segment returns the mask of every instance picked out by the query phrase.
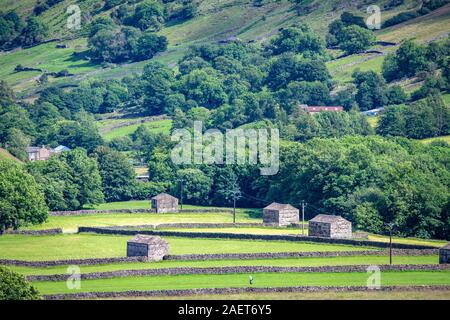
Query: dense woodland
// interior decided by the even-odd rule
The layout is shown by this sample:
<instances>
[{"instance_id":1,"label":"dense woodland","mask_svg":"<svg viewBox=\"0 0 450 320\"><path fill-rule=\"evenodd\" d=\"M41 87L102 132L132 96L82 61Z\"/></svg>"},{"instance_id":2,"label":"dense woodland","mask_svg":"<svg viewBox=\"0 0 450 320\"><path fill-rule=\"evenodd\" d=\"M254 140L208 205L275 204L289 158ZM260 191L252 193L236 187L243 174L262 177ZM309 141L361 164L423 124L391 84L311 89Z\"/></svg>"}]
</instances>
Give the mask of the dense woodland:
<instances>
[{"instance_id":1,"label":"dense woodland","mask_svg":"<svg viewBox=\"0 0 450 320\"><path fill-rule=\"evenodd\" d=\"M345 13L330 25L326 40L316 34L305 24L295 24L282 30L264 44L245 43L237 39L218 44L209 43L192 46L174 68L152 61L148 62L140 75L131 75L118 80L86 80L74 89L46 85L32 104L19 100L4 80L0 84L0 145L23 162L27 159L26 147L31 145L68 146L74 150L51 157L48 161L17 164L0 161L0 207L5 211L0 222L1 229L16 228L25 223L42 223L48 210L74 210L89 207L107 201L146 199L162 191L178 194L183 178L185 201L193 204L227 206L232 204L232 194L239 190L238 206L260 208L273 201L290 203L297 206L303 201L309 202L307 218L323 213L339 214L351 220L358 229L384 234L386 223L395 222L397 234L430 238L448 238L450 231L450 147L444 143L425 145L413 140L450 134L450 110L440 94L450 91L449 65L450 39L421 44L411 40L404 41L395 52L386 56L381 73L355 70L350 86L339 88L324 63L332 59L329 49L339 50L345 55L364 52L377 42L374 32L367 28L362 18L349 13ZM215 128L223 130L241 127L278 127L282 139L280 173L271 177L260 176L258 166L175 166L169 158L173 144L169 135L151 132L143 125L131 135L104 142L95 123L96 115L119 111L129 116L168 115L173 119L173 129L191 127L194 120L203 120L204 130ZM146 1L136 4L108 0L98 11L115 8L110 16L93 19L87 31L90 58L96 63L119 63L146 60L167 49L167 39L154 33L169 23L190 19L196 15L195 1ZM0 44L3 48L40 43L42 27L33 16L25 22L12 12L0 14ZM129 158L149 164L150 183L137 183ZM343 105L346 112L310 114L301 109L301 105ZM421 77L424 81L423 87L408 95L395 81L405 77ZM360 112L385 107L378 126L375 130ZM34 9L37 16L58 2L45 0ZM19 197L12 196L10 190L25 189Z\"/></svg>"}]
</instances>

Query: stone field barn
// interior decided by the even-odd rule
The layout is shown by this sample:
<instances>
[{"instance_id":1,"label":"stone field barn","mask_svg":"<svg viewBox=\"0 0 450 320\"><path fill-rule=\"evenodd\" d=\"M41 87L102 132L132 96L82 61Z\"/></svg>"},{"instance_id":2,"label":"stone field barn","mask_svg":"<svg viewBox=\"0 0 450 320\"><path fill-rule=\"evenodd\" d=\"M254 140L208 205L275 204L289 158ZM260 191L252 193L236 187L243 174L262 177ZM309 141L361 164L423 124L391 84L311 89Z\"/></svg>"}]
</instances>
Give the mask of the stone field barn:
<instances>
[{"instance_id":1,"label":"stone field barn","mask_svg":"<svg viewBox=\"0 0 450 320\"><path fill-rule=\"evenodd\" d=\"M151 204L153 209L155 209L157 213L174 213L178 212L178 199L166 193L161 193L151 199Z\"/></svg>"},{"instance_id":2,"label":"stone field barn","mask_svg":"<svg viewBox=\"0 0 450 320\"><path fill-rule=\"evenodd\" d=\"M282 204L274 202L268 206L263 209L263 223L269 225L283 226L287 226L299 222L299 210L291 205L289 204Z\"/></svg>"},{"instance_id":3,"label":"stone field barn","mask_svg":"<svg viewBox=\"0 0 450 320\"><path fill-rule=\"evenodd\" d=\"M165 256L169 255L169 244L159 236L141 235L138 234L132 239L127 242L127 257L146 257L150 260L154 261L158 261L162 260Z\"/></svg>"},{"instance_id":4,"label":"stone field barn","mask_svg":"<svg viewBox=\"0 0 450 320\"><path fill-rule=\"evenodd\" d=\"M308 235L316 237L339 238L352 238L352 226L351 222L339 216L320 214L315 217L309 221Z\"/></svg>"}]
</instances>

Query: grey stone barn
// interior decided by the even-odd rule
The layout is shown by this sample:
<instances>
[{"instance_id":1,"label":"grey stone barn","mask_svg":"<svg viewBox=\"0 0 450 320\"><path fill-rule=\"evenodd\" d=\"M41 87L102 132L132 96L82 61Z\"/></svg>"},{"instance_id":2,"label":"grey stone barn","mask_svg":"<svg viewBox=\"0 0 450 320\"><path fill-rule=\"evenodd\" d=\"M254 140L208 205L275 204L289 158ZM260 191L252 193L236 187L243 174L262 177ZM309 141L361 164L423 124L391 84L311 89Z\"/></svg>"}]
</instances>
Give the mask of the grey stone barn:
<instances>
[{"instance_id":1,"label":"grey stone barn","mask_svg":"<svg viewBox=\"0 0 450 320\"><path fill-rule=\"evenodd\" d=\"M351 222L339 216L320 214L315 217L309 221L308 234L310 236L318 237L337 238L352 238L352 226Z\"/></svg>"},{"instance_id":2,"label":"grey stone barn","mask_svg":"<svg viewBox=\"0 0 450 320\"><path fill-rule=\"evenodd\" d=\"M289 204L282 204L274 202L263 209L263 222L264 224L280 226L287 226L299 222L299 210L291 205Z\"/></svg>"},{"instance_id":3,"label":"grey stone barn","mask_svg":"<svg viewBox=\"0 0 450 320\"><path fill-rule=\"evenodd\" d=\"M169 255L169 244L164 240L158 236L142 235L138 234L132 239L127 242L127 257L147 257L148 260L157 261L163 260L164 256Z\"/></svg>"},{"instance_id":4,"label":"grey stone barn","mask_svg":"<svg viewBox=\"0 0 450 320\"><path fill-rule=\"evenodd\" d=\"M442 264L450 264L450 243L449 243L445 246L440 248L439 251L439 263Z\"/></svg>"},{"instance_id":5,"label":"grey stone barn","mask_svg":"<svg viewBox=\"0 0 450 320\"><path fill-rule=\"evenodd\" d=\"M166 193L161 193L151 199L151 204L153 209L155 209L157 213L173 213L178 212L178 199Z\"/></svg>"}]
</instances>

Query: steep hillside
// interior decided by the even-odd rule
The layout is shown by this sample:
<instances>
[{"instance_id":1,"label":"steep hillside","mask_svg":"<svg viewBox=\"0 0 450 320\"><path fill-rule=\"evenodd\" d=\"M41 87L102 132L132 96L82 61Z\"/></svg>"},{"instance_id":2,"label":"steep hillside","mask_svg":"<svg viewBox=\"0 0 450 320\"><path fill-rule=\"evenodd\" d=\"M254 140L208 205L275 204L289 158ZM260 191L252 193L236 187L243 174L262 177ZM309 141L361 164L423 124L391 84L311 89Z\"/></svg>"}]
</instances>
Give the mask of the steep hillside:
<instances>
[{"instance_id":1,"label":"steep hillside","mask_svg":"<svg viewBox=\"0 0 450 320\"><path fill-rule=\"evenodd\" d=\"M167 51L158 55L154 59L174 68L178 60L192 44L217 42L234 36L248 42L263 42L273 35L281 28L299 22L304 22L325 38L328 24L340 16L343 11L349 11L367 17L367 1L332 0L328 1L304 1L308 4L297 10L291 1L264 1L263 6L254 6L253 1L237 0L198 0L198 16L184 22L166 25L158 33L167 37L169 43ZM74 32L66 28L67 14L65 10L71 2L67 0L54 5L37 17L49 27L48 39L61 38L67 48L56 48L56 42L51 42L26 49L18 49L0 54L0 76L24 96L34 93L38 86L36 81L43 72L34 70L30 71L14 72L15 67L19 64L49 72L67 71L73 76L58 78L49 78L49 84L57 83L63 85L75 84L86 78L114 78L140 72L147 61L117 65L102 66L85 60L84 54L87 50L86 31L90 21L99 16L108 16L112 10L102 10L104 4L90 0L79 2L82 16L82 30ZM450 28L450 4L429 14L377 32L380 40L398 42L407 38L416 38L421 41L429 41L445 36ZM379 71L383 58L383 54L396 47L382 48L382 54L356 55L329 62L330 70L338 81L347 82L354 68ZM24 17L33 11L36 1L22 1L18 2L3 0L3 11L15 10ZM401 12L417 9L422 1L405 0L403 4L382 11L382 20L387 19ZM388 1L377 1L382 8Z\"/></svg>"}]
</instances>

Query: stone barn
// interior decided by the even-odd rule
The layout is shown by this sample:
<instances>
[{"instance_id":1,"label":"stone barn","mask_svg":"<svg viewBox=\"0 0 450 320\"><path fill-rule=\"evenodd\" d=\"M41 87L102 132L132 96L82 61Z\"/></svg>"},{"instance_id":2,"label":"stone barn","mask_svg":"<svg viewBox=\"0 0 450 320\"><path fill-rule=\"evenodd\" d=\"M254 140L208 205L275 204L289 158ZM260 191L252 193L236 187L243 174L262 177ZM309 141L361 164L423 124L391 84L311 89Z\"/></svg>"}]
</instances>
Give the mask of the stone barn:
<instances>
[{"instance_id":1,"label":"stone barn","mask_svg":"<svg viewBox=\"0 0 450 320\"><path fill-rule=\"evenodd\" d=\"M440 248L439 251L439 263L442 264L450 264L450 243L449 243L445 246Z\"/></svg>"},{"instance_id":2,"label":"stone barn","mask_svg":"<svg viewBox=\"0 0 450 320\"><path fill-rule=\"evenodd\" d=\"M282 204L274 202L268 206L263 209L263 222L264 224L280 226L287 226L299 222L299 210L291 205L289 204Z\"/></svg>"},{"instance_id":3,"label":"stone barn","mask_svg":"<svg viewBox=\"0 0 450 320\"><path fill-rule=\"evenodd\" d=\"M315 217L309 221L308 234L310 236L318 237L337 238L352 238L352 226L351 222L339 216L320 214Z\"/></svg>"},{"instance_id":4,"label":"stone barn","mask_svg":"<svg viewBox=\"0 0 450 320\"><path fill-rule=\"evenodd\" d=\"M156 210L157 213L173 213L178 212L178 199L166 193L162 193L152 198L151 197L151 202L152 208Z\"/></svg>"},{"instance_id":5,"label":"stone barn","mask_svg":"<svg viewBox=\"0 0 450 320\"><path fill-rule=\"evenodd\" d=\"M142 235L138 234L132 239L127 242L127 257L147 257L148 260L159 261L169 254L169 244L159 236Z\"/></svg>"}]
</instances>

